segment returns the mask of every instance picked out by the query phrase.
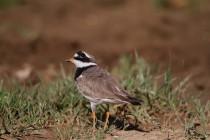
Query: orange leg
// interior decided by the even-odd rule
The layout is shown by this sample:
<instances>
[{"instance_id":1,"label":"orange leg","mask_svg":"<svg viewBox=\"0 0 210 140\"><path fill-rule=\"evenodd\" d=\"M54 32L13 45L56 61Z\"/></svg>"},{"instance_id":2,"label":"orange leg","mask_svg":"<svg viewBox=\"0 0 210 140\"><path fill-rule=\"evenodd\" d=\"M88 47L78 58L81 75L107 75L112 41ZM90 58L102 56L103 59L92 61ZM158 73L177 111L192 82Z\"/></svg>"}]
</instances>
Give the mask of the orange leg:
<instances>
[{"instance_id":1,"label":"orange leg","mask_svg":"<svg viewBox=\"0 0 210 140\"><path fill-rule=\"evenodd\" d=\"M96 117L95 112L92 112L93 124L93 129L95 132L96 119Z\"/></svg>"},{"instance_id":2,"label":"orange leg","mask_svg":"<svg viewBox=\"0 0 210 140\"><path fill-rule=\"evenodd\" d=\"M108 122L109 116L110 116L110 112L108 112L110 111L106 112L106 119L104 127L104 130L106 130Z\"/></svg>"}]
</instances>

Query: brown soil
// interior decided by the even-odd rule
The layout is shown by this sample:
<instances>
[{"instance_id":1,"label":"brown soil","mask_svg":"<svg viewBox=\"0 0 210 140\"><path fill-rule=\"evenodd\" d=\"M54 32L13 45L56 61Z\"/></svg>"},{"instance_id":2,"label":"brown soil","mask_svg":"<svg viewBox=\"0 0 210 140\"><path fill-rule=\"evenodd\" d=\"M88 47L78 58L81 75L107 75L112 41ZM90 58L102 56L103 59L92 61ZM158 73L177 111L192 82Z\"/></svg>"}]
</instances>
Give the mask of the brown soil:
<instances>
[{"instance_id":1,"label":"brown soil","mask_svg":"<svg viewBox=\"0 0 210 140\"><path fill-rule=\"evenodd\" d=\"M176 128L178 129L171 129L166 128L162 129L157 129L146 132L142 132L134 130L129 131L125 131L121 130L122 131L116 130L110 134L106 134L105 139L106 140L112 140L116 139L125 140L129 139L130 140L164 140L162 139L169 140L185 140L186 138L184 133L182 129ZM54 140L58 139L58 135L57 133L56 135L55 128L53 131L53 128L46 128L48 129L43 129L35 130L31 132L26 133L25 136L21 137L22 139L27 140L45 140L47 139ZM8 135L4 135L0 137L0 138L7 139L13 139ZM70 139L68 137L62 136L59 139Z\"/></svg>"},{"instance_id":2,"label":"brown soil","mask_svg":"<svg viewBox=\"0 0 210 140\"><path fill-rule=\"evenodd\" d=\"M36 79L36 72L41 73L44 79L50 80L56 75L56 71L60 69L60 64L67 58L71 56L78 50L84 50L93 54L101 65L106 66L113 66L121 54L132 54L135 50L146 60L150 63L161 66L161 71L165 70L171 58L173 76L180 77L185 77L192 74L191 86L194 93L198 94L203 93L202 98L204 102L210 99L209 93L210 87L210 11L209 5L210 1L203 1L198 3L198 6L184 8L182 3L182 7L160 10L155 6L154 1L148 0L143 1L135 0L109 0L77 1L61 0L63 1L51 0L40 1L32 0L24 0L23 4L6 9L0 9L0 78L6 82L8 76L13 76L22 80L31 80ZM70 70L68 65L64 64L65 70ZM147 134L138 134L141 135L147 139ZM164 134L164 138L167 138L167 134ZM128 133L137 133L132 131Z\"/></svg>"},{"instance_id":3,"label":"brown soil","mask_svg":"<svg viewBox=\"0 0 210 140\"><path fill-rule=\"evenodd\" d=\"M115 136L110 136L106 139L109 140L114 140L112 139L117 138L121 140L129 140L127 139L132 140L184 140L186 139L184 134L183 134L182 130L177 129L177 130L174 131L170 129L164 129L162 130L153 130L149 132L145 133L132 130L133 131L121 131L117 133L117 131Z\"/></svg>"}]
</instances>

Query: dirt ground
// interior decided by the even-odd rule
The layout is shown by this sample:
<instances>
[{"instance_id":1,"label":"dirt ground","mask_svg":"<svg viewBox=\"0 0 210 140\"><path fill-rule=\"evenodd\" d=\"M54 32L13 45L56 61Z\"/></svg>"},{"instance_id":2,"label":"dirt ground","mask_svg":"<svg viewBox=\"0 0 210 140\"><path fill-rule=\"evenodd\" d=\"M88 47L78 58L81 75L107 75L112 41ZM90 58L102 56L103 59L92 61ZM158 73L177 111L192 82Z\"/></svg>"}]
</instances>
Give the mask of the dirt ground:
<instances>
[{"instance_id":1,"label":"dirt ground","mask_svg":"<svg viewBox=\"0 0 210 140\"><path fill-rule=\"evenodd\" d=\"M79 0L80 1L64 0L60 1L56 0L46 0L42 1L30 0L24 0L23 4L0 10L0 78L5 84L10 76L22 80L37 82L37 75L42 79L52 80L58 70L60 71L62 63L66 71L72 70L73 65L69 66L64 63L65 59L71 56L78 50L84 50L89 52L95 56L99 64L105 67L113 67L121 54L133 54L134 50L138 52L140 56L150 63L154 65L160 66L160 70L164 71L171 60L173 77L184 77L192 75L191 85L192 93L201 94L202 101L205 102L210 99L209 93L210 87L210 10L209 6L210 1L201 1L195 6L187 6L183 8L158 9L153 0L146 0L142 1L136 0L100 0L102 1L95 0L91 1ZM143 139L148 139L146 134L141 134ZM164 136L167 140L167 133L162 132ZM159 139L159 136L155 135L154 139ZM136 133L131 131L131 135Z\"/></svg>"},{"instance_id":2,"label":"dirt ground","mask_svg":"<svg viewBox=\"0 0 210 140\"><path fill-rule=\"evenodd\" d=\"M126 139L135 140L185 140L186 138L182 130L180 129L173 130L171 129L161 129L163 130L156 129L158 130L154 130L147 132L140 132L135 130L127 131L116 131L111 134L107 134L105 140L119 140L117 139L124 140L128 140ZM56 140L57 138L54 131L53 130L49 128L50 129L46 129L36 130L31 133L26 134L22 139L31 140L42 140L47 139ZM0 138L8 139L11 137L5 135L2 137Z\"/></svg>"}]
</instances>

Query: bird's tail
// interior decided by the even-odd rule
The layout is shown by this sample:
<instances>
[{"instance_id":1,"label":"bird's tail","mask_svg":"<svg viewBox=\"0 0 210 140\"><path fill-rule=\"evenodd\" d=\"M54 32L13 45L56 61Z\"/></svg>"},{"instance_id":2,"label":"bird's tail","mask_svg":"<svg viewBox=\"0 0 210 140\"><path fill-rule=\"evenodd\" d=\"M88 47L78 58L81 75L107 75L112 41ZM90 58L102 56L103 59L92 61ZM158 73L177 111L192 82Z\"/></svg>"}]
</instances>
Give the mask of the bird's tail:
<instances>
[{"instance_id":1,"label":"bird's tail","mask_svg":"<svg viewBox=\"0 0 210 140\"><path fill-rule=\"evenodd\" d=\"M141 105L142 101L134 97L128 97L129 101L132 105Z\"/></svg>"}]
</instances>

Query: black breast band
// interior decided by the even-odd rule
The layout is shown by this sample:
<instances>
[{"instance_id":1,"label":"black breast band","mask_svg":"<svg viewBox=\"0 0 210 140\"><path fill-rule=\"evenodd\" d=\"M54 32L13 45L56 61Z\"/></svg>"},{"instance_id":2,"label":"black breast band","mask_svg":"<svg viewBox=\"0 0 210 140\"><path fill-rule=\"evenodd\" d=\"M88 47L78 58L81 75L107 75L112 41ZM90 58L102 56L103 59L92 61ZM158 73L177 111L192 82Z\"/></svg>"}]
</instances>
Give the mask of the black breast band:
<instances>
[{"instance_id":1,"label":"black breast band","mask_svg":"<svg viewBox=\"0 0 210 140\"><path fill-rule=\"evenodd\" d=\"M77 68L76 71L74 78L75 82L76 80L82 73L82 72L91 67L97 66L96 65L92 65L90 66L79 68Z\"/></svg>"}]
</instances>

